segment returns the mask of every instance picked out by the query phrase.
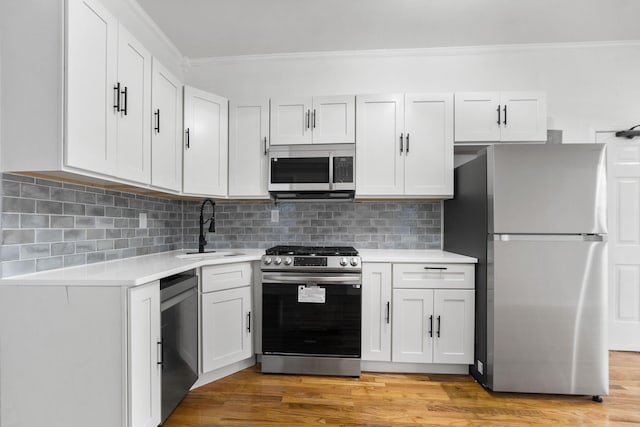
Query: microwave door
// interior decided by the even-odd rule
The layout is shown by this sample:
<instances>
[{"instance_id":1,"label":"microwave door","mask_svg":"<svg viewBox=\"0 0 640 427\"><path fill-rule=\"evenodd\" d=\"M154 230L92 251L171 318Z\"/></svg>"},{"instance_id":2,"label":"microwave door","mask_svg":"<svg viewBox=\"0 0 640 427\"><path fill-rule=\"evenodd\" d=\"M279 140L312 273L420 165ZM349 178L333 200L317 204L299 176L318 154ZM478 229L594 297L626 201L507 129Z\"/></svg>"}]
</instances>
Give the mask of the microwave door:
<instances>
[{"instance_id":1,"label":"microwave door","mask_svg":"<svg viewBox=\"0 0 640 427\"><path fill-rule=\"evenodd\" d=\"M330 181L331 171L329 157L272 157L270 163L270 174L269 191L328 191L332 189Z\"/></svg>"}]
</instances>

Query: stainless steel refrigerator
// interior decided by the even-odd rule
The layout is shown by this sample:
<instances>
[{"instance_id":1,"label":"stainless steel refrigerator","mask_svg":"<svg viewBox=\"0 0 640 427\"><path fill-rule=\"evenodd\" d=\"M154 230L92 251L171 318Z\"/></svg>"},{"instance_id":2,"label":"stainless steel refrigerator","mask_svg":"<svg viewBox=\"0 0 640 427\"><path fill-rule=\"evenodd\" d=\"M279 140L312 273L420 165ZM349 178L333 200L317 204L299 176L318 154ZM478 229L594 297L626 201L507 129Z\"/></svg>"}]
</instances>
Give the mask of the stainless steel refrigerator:
<instances>
[{"instance_id":1,"label":"stainless steel refrigerator","mask_svg":"<svg viewBox=\"0 0 640 427\"><path fill-rule=\"evenodd\" d=\"M470 371L481 384L495 391L559 394L593 395L595 399L608 393L607 308L606 171L605 146L600 144L503 144L489 147L473 160L456 167L454 175L454 199L444 202L443 249L479 258L476 274L475 362Z\"/></svg>"}]
</instances>

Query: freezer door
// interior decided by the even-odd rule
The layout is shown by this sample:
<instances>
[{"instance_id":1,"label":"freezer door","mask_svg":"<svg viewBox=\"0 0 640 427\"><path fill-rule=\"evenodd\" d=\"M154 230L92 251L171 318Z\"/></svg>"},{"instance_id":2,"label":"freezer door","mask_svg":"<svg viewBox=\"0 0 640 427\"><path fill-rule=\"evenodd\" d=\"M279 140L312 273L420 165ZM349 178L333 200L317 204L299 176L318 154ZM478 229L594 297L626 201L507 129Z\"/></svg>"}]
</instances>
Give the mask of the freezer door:
<instances>
[{"instance_id":1,"label":"freezer door","mask_svg":"<svg viewBox=\"0 0 640 427\"><path fill-rule=\"evenodd\" d=\"M508 144L501 146L494 146L488 150L488 183L489 199L493 202L489 204L490 232L499 233L540 233L544 234L567 233L606 233L606 175L605 146L601 144L563 144L557 145L535 144Z\"/></svg>"},{"instance_id":2,"label":"freezer door","mask_svg":"<svg viewBox=\"0 0 640 427\"><path fill-rule=\"evenodd\" d=\"M490 321L488 361L489 387L496 391L590 395L608 395L608 364L606 310L607 306L607 241L588 241L576 236L558 236L557 241L547 237L543 240L535 240L535 236L518 236L514 239L499 236L489 244L493 247L492 262L489 267L493 280L489 280Z\"/></svg>"}]
</instances>

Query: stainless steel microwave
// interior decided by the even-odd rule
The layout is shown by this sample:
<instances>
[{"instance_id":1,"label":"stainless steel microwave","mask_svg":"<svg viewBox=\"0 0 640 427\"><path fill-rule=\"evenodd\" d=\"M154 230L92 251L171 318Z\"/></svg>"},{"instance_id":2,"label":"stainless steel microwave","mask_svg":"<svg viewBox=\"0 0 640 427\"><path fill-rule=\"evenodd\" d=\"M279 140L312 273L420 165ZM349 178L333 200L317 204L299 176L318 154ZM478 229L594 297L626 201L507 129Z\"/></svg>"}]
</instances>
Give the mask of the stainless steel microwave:
<instances>
[{"instance_id":1,"label":"stainless steel microwave","mask_svg":"<svg viewBox=\"0 0 640 427\"><path fill-rule=\"evenodd\" d=\"M270 193L280 198L343 198L352 197L355 190L355 148L352 144L335 148L310 146L289 148L277 147L270 147L269 182L268 188Z\"/></svg>"}]
</instances>

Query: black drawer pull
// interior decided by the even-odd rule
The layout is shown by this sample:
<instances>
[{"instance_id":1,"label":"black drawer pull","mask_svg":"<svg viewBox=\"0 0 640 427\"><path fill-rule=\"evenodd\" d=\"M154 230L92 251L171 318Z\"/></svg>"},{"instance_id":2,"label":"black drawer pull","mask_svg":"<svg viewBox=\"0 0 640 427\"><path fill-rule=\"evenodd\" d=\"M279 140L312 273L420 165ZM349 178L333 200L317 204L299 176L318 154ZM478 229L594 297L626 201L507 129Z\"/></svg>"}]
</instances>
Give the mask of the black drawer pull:
<instances>
[{"instance_id":1,"label":"black drawer pull","mask_svg":"<svg viewBox=\"0 0 640 427\"><path fill-rule=\"evenodd\" d=\"M434 270L443 271L449 269L446 267L427 267L429 266L423 268L426 270Z\"/></svg>"}]
</instances>

